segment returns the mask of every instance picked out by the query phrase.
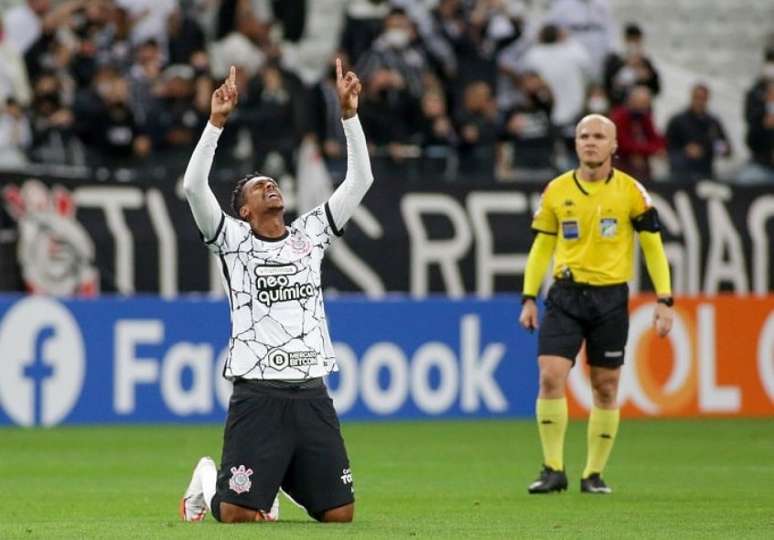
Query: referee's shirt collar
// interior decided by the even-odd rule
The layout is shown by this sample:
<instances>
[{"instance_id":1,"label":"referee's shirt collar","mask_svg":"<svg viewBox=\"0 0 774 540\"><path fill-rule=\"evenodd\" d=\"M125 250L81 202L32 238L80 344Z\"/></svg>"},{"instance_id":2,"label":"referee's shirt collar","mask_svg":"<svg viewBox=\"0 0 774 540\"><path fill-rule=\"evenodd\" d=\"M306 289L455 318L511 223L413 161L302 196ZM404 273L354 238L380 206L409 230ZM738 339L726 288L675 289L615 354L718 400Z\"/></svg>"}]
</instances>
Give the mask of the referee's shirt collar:
<instances>
[{"instance_id":1,"label":"referee's shirt collar","mask_svg":"<svg viewBox=\"0 0 774 540\"><path fill-rule=\"evenodd\" d=\"M575 183L578 188L583 194L588 196L589 194L584 188L578 178L577 173L577 168L573 172L572 176ZM606 184L610 182L614 175L614 168L611 168L610 172L605 182Z\"/></svg>"}]
</instances>

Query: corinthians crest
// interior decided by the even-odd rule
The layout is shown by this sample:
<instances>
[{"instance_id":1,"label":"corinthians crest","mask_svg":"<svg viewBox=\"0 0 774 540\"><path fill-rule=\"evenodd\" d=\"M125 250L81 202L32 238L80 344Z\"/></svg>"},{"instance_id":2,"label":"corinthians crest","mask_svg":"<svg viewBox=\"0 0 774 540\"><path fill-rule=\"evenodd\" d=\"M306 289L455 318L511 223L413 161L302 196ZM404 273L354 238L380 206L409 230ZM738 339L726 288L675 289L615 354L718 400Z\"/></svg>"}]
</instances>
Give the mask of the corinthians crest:
<instances>
[{"instance_id":1,"label":"corinthians crest","mask_svg":"<svg viewBox=\"0 0 774 540\"><path fill-rule=\"evenodd\" d=\"M25 284L31 292L46 293L60 296L77 295L93 296L98 292L99 276L94 264L95 248L92 240L83 227L75 218L75 205L71 193L60 186L49 188L38 180L31 179L18 186L13 184L3 188L2 196L9 215L17 221L19 233L18 256Z\"/></svg>"},{"instance_id":2,"label":"corinthians crest","mask_svg":"<svg viewBox=\"0 0 774 540\"><path fill-rule=\"evenodd\" d=\"M242 465L238 467L231 467L230 470L232 474L231 478L229 480L229 488L238 494L249 492L252 484L250 478L253 473L253 470Z\"/></svg>"}]
</instances>

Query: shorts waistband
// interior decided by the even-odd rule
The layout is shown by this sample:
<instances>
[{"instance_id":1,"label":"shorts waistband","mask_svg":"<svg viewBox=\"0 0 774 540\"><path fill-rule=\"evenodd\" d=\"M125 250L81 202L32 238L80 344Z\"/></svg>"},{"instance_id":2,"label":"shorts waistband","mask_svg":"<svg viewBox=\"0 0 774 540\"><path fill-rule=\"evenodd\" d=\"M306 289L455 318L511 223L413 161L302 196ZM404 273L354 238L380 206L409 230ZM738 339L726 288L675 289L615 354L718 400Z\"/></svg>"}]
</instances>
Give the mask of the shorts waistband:
<instances>
[{"instance_id":1,"label":"shorts waistband","mask_svg":"<svg viewBox=\"0 0 774 540\"><path fill-rule=\"evenodd\" d=\"M270 380L238 378L234 380L234 392L240 392L266 394L282 397L306 399L318 397L327 396L327 389L322 377L315 378L296 381Z\"/></svg>"}]
</instances>

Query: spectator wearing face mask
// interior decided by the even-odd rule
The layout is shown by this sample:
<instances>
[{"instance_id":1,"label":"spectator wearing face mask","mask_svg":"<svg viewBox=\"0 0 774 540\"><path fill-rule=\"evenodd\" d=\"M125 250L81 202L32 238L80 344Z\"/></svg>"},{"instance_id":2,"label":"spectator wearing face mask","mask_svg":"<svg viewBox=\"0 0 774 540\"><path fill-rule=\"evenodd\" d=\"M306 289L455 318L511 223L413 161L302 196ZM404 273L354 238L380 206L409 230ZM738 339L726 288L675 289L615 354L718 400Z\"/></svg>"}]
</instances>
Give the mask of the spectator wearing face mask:
<instances>
[{"instance_id":1,"label":"spectator wearing face mask","mask_svg":"<svg viewBox=\"0 0 774 540\"><path fill-rule=\"evenodd\" d=\"M56 75L50 72L44 72L35 79L33 86L33 99L30 116L33 135L32 147L28 153L32 161L42 163L52 163L72 165L83 165L85 161L83 145L76 135L74 129L75 117L72 110L62 99L62 91L60 82Z\"/></svg>"},{"instance_id":2,"label":"spectator wearing face mask","mask_svg":"<svg viewBox=\"0 0 774 540\"><path fill-rule=\"evenodd\" d=\"M354 70L364 80L368 80L375 71L386 69L396 72L404 82L406 90L416 101L421 97L423 90L423 76L428 69L427 57L417 42L416 31L412 22L403 9L395 8L385 18L383 31L357 62Z\"/></svg>"},{"instance_id":3,"label":"spectator wearing face mask","mask_svg":"<svg viewBox=\"0 0 774 540\"><path fill-rule=\"evenodd\" d=\"M578 121L583 117L589 114L600 114L604 116L608 116L610 112L611 106L610 100L604 86L596 83L588 86L584 109Z\"/></svg>"},{"instance_id":4,"label":"spectator wearing face mask","mask_svg":"<svg viewBox=\"0 0 774 540\"><path fill-rule=\"evenodd\" d=\"M745 101L745 120L747 127L746 142L751 152L751 160L742 170L739 175L738 181L745 184L760 183L774 183L774 48L770 48L765 54L762 75L747 93Z\"/></svg>"},{"instance_id":5,"label":"spectator wearing face mask","mask_svg":"<svg viewBox=\"0 0 774 540\"><path fill-rule=\"evenodd\" d=\"M651 176L650 160L654 156L664 154L665 144L664 137L657 131L653 118L650 90L644 86L636 86L630 90L626 103L613 109L610 116L617 128L618 146L616 167L630 175L643 180L649 180Z\"/></svg>"},{"instance_id":6,"label":"spectator wearing face mask","mask_svg":"<svg viewBox=\"0 0 774 540\"><path fill-rule=\"evenodd\" d=\"M383 30L385 17L390 13L391 7L387 0L349 0L345 17L344 28L341 39L341 46L349 59L356 61L370 48L373 42Z\"/></svg>"},{"instance_id":7,"label":"spectator wearing face mask","mask_svg":"<svg viewBox=\"0 0 774 540\"><path fill-rule=\"evenodd\" d=\"M654 97L660 93L660 78L658 72L644 50L644 35L640 27L634 23L628 23L624 30L624 49L621 54L612 53L606 58L604 70L604 82L607 93L614 105L619 105L624 101L629 90L635 86L647 86Z\"/></svg>"}]
</instances>

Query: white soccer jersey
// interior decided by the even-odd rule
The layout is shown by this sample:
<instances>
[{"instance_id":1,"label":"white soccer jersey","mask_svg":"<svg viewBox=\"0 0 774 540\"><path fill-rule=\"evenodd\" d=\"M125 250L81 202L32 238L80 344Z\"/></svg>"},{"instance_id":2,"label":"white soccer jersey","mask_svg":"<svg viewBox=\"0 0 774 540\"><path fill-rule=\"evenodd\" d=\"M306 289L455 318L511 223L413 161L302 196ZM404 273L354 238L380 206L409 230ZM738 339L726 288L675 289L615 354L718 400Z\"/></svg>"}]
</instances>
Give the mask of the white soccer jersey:
<instances>
[{"instance_id":1,"label":"white soccer jersey","mask_svg":"<svg viewBox=\"0 0 774 540\"><path fill-rule=\"evenodd\" d=\"M222 128L207 124L186 169L182 185L196 223L211 250L220 258L224 285L229 301L232 326L229 353L224 372L227 378L294 380L321 377L337 369L323 304L320 269L324 252L352 215L373 181L366 141L359 120L356 116L342 121L347 141L348 164L346 178L325 203L302 215L287 226L285 236L277 239L262 238L253 231L248 223L225 215L208 185L207 179Z\"/></svg>"},{"instance_id":2,"label":"white soccer jersey","mask_svg":"<svg viewBox=\"0 0 774 540\"><path fill-rule=\"evenodd\" d=\"M261 238L254 234L248 223L223 215L220 228L208 246L221 260L223 284L229 299L231 319L231 335L224 377L293 380L320 377L337 370L334 353L327 325L321 287L321 265L324 253L336 232L326 203L292 221L282 239Z\"/></svg>"}]
</instances>

